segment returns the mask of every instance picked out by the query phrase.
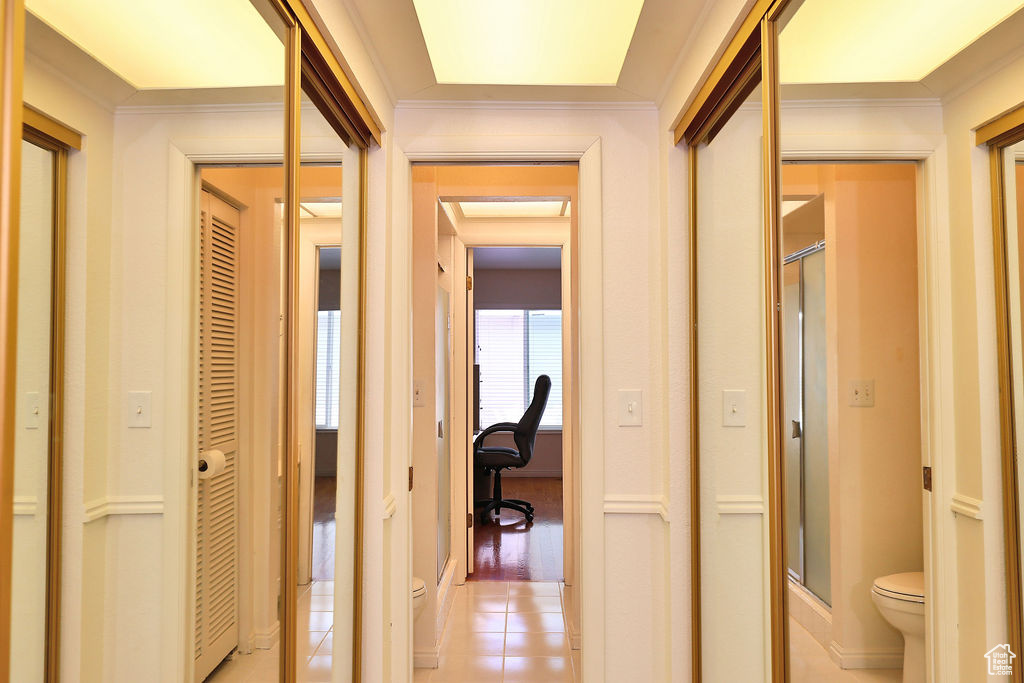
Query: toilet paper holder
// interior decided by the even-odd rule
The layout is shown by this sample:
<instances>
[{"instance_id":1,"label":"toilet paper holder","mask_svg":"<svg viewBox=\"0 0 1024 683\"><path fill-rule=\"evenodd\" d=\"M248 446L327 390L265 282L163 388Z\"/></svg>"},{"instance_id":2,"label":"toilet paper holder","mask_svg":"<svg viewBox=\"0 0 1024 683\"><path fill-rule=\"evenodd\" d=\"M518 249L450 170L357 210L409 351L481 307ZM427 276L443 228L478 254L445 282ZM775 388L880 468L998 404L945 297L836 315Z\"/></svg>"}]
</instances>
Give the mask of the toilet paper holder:
<instances>
[{"instance_id":1,"label":"toilet paper holder","mask_svg":"<svg viewBox=\"0 0 1024 683\"><path fill-rule=\"evenodd\" d=\"M200 479L206 479L214 477L222 473L226 468L226 460L225 455L221 450L212 449L201 452L198 457L197 466L198 475Z\"/></svg>"}]
</instances>

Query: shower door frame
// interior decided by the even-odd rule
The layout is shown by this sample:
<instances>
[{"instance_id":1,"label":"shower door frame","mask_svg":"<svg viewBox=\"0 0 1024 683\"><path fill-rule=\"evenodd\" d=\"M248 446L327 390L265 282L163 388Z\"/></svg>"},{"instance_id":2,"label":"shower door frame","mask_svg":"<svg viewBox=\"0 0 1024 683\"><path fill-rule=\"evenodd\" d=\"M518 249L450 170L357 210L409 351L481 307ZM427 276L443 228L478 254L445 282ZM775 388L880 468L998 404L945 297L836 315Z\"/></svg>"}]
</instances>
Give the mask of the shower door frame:
<instances>
[{"instance_id":1,"label":"shower door frame","mask_svg":"<svg viewBox=\"0 0 1024 683\"><path fill-rule=\"evenodd\" d=\"M806 517L806 487L805 464L806 460L804 399L805 395L804 350L804 335L805 329L804 314L804 258L825 251L826 241L822 239L814 243L783 257L783 267L799 262L799 303L798 307L799 325L798 348L797 354L800 371L800 402L799 415L800 433L799 460L800 466L799 503L800 507L798 535L796 541L799 545L800 573L795 575L793 568L787 566L789 578L811 593L819 600L828 604L822 597L806 585L806 537L805 533ZM781 411L785 412L785 395L783 395ZM780 356L784 357L785 349L780 344ZM784 300L780 289L780 302ZM785 519L785 510L782 515Z\"/></svg>"}]
</instances>

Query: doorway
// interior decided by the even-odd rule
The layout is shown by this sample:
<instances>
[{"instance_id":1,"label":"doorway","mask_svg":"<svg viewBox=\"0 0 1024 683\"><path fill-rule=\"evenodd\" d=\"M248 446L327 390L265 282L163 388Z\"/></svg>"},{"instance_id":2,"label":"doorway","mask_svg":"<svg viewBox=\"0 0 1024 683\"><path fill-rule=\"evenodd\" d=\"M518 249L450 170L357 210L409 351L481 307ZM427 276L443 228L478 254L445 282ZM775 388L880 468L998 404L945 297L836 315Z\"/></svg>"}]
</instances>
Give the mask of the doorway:
<instances>
[{"instance_id":1,"label":"doorway","mask_svg":"<svg viewBox=\"0 0 1024 683\"><path fill-rule=\"evenodd\" d=\"M472 580L537 581L562 581L564 577L563 495L563 414L562 255L560 247L470 247L467 261L472 281L472 314L471 351L473 400L470 409L474 439L481 447L517 449L513 432L498 432L483 440L480 433L498 423L518 423L534 399L536 382L541 375L549 377L551 386L527 466L498 473L487 472L475 458L471 461L474 513ZM494 498L496 475L502 477L502 499L529 501L532 515L508 506L497 513L485 510L485 502Z\"/></svg>"},{"instance_id":2,"label":"doorway","mask_svg":"<svg viewBox=\"0 0 1024 683\"><path fill-rule=\"evenodd\" d=\"M779 353L782 382L781 426L784 459L783 514L788 580L791 681L846 680L850 669L870 669L877 680L923 680L925 629L924 501L921 480L923 426L918 281L918 165L914 163L831 163L815 161L782 165L783 210L780 240L781 347ZM906 619L916 613L916 627L911 630Z\"/></svg>"},{"instance_id":3,"label":"doorway","mask_svg":"<svg viewBox=\"0 0 1024 683\"><path fill-rule=\"evenodd\" d=\"M573 312L578 292L574 262L578 168L575 164L470 165L456 164L412 166L413 247L413 574L425 581L425 595L414 613L414 666L436 669L445 653L446 635L486 627L489 640L505 639L507 625L518 623L561 643L555 658L571 673L573 656L566 626L579 606L564 594L576 585L574 530L578 515L576 486L578 396L574 393L579 322ZM498 466L479 457L485 449L509 458ZM532 429L515 432L533 413L537 418ZM508 654L503 651L465 653L485 658Z\"/></svg>"}]
</instances>

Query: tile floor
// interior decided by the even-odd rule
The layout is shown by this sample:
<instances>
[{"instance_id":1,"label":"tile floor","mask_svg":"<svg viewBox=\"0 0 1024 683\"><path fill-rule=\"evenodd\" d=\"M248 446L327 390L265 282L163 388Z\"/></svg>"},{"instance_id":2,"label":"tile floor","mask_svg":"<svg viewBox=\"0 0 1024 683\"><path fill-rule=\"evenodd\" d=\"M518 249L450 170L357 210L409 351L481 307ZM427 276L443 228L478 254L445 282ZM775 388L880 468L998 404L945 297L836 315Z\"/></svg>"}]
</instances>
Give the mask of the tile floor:
<instances>
[{"instance_id":1,"label":"tile floor","mask_svg":"<svg viewBox=\"0 0 1024 683\"><path fill-rule=\"evenodd\" d=\"M471 581L458 588L453 607L442 640L438 669L415 669L414 683L574 683L579 680L580 651L570 650L565 630L562 608L562 584L554 582Z\"/></svg>"},{"instance_id":2,"label":"tile floor","mask_svg":"<svg viewBox=\"0 0 1024 683\"><path fill-rule=\"evenodd\" d=\"M330 682L331 676L333 633L333 581L313 581L310 585L298 588L298 631L299 645L298 680L310 683ZM278 646L267 650L254 649L252 654L235 654L225 661L206 679L207 683L276 683L279 679Z\"/></svg>"},{"instance_id":3,"label":"tile floor","mask_svg":"<svg viewBox=\"0 0 1024 683\"><path fill-rule=\"evenodd\" d=\"M834 663L825 649L815 640L811 634L794 620L790 618L790 651L791 683L900 683L902 679L902 669L870 669L842 670Z\"/></svg>"}]
</instances>

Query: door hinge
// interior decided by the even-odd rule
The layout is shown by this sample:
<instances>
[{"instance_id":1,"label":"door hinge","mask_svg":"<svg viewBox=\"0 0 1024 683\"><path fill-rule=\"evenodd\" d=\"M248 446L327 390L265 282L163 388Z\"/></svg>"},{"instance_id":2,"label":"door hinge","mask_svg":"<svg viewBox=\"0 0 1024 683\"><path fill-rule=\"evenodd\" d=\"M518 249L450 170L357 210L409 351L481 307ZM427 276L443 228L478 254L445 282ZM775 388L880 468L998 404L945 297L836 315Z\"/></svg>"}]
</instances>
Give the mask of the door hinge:
<instances>
[{"instance_id":1,"label":"door hinge","mask_svg":"<svg viewBox=\"0 0 1024 683\"><path fill-rule=\"evenodd\" d=\"M472 276L467 275L466 280L466 285L467 291L471 291L472 289L473 281Z\"/></svg>"},{"instance_id":2,"label":"door hinge","mask_svg":"<svg viewBox=\"0 0 1024 683\"><path fill-rule=\"evenodd\" d=\"M928 491L932 491L932 468L929 466L923 466L923 488Z\"/></svg>"},{"instance_id":3,"label":"door hinge","mask_svg":"<svg viewBox=\"0 0 1024 683\"><path fill-rule=\"evenodd\" d=\"M472 512L468 513L467 514L467 528L472 528L474 525L474 516Z\"/></svg>"},{"instance_id":4,"label":"door hinge","mask_svg":"<svg viewBox=\"0 0 1024 683\"><path fill-rule=\"evenodd\" d=\"M413 489L414 467L410 466L408 473L408 491L412 491Z\"/></svg>"}]
</instances>

